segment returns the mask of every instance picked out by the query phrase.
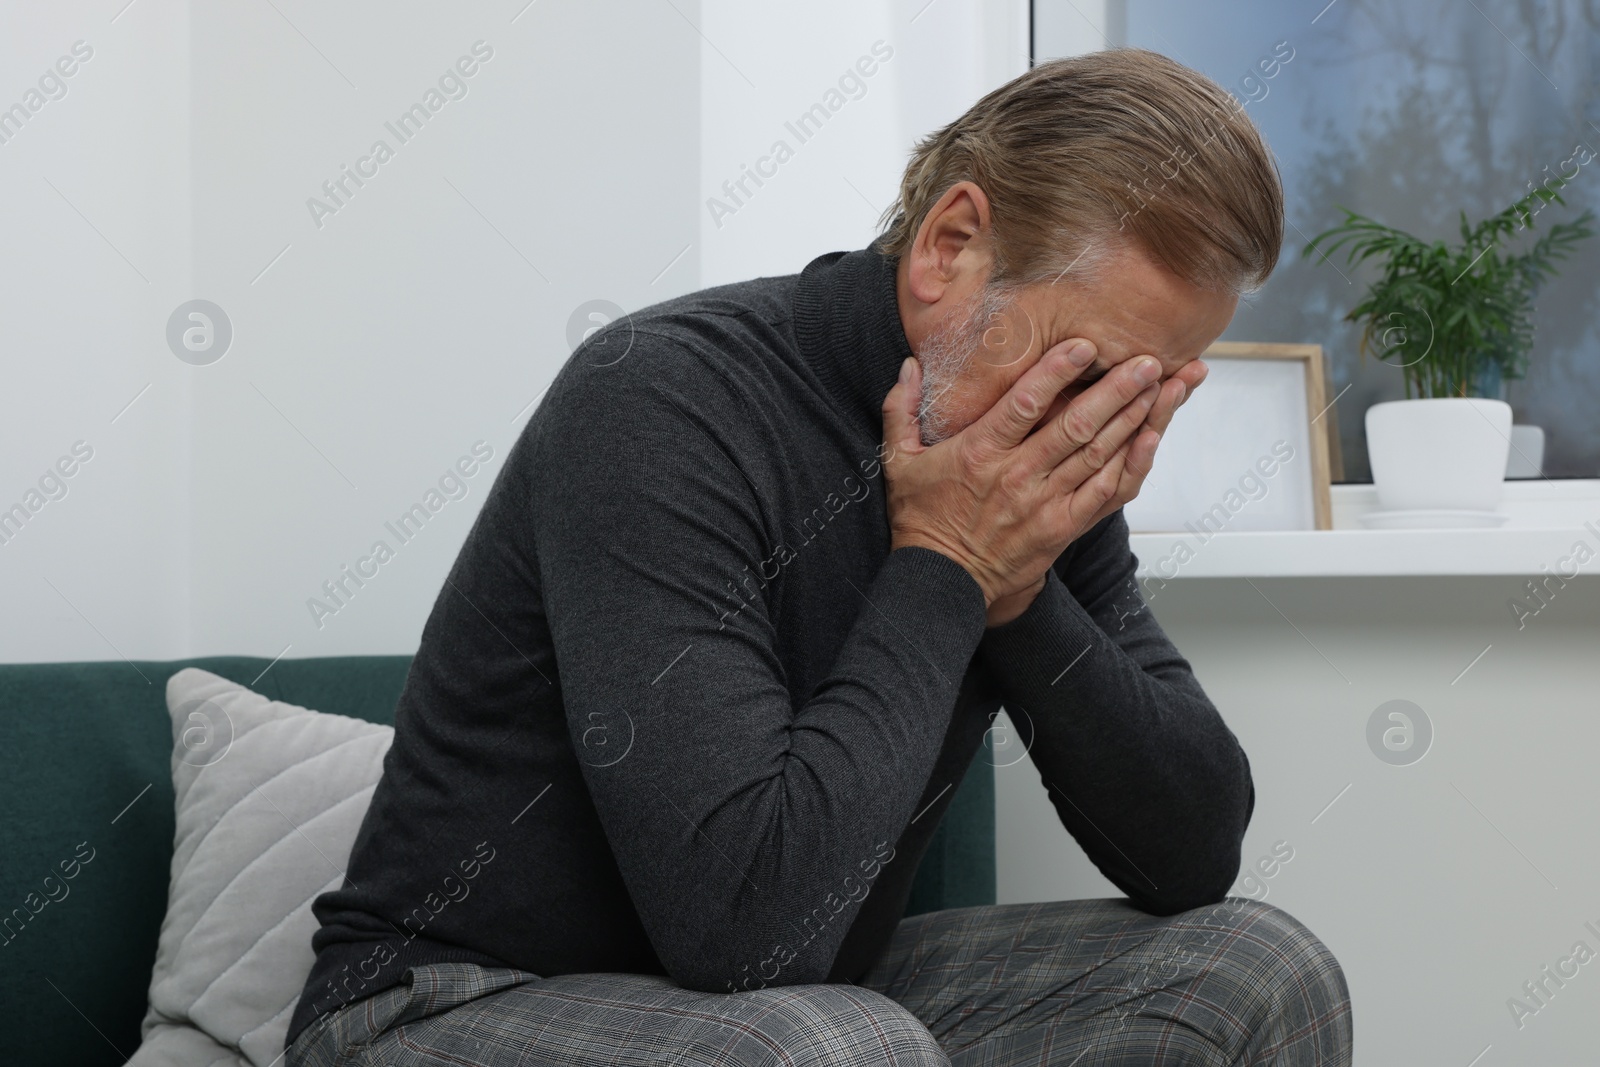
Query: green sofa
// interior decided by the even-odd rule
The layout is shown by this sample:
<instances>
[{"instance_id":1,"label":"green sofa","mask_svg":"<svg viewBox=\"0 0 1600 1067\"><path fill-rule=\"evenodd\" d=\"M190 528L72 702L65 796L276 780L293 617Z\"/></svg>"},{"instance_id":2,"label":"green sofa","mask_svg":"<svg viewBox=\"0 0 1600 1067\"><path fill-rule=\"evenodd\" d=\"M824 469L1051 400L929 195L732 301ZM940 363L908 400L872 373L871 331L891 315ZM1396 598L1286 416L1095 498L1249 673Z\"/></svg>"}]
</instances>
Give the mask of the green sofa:
<instances>
[{"instance_id":1,"label":"green sofa","mask_svg":"<svg viewBox=\"0 0 1600 1067\"><path fill-rule=\"evenodd\" d=\"M137 1047L166 898L175 819L169 766L172 740L164 693L171 673L195 666L243 684L275 700L389 724L411 657L363 656L271 661L246 657L214 657L172 662L104 662L0 665L0 843L0 1000L8 1014L0 1039L0 1065L122 1065ZM919 868L907 914L995 902L993 767L981 748Z\"/></svg>"}]
</instances>

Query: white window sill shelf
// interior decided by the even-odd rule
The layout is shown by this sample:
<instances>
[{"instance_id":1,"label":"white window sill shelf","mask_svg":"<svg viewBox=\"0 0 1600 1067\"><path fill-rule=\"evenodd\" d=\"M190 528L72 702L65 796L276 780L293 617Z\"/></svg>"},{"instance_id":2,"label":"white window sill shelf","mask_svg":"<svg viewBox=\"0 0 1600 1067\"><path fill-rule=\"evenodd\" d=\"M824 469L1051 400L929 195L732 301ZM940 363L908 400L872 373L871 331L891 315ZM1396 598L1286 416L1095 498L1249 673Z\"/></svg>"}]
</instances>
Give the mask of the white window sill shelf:
<instances>
[{"instance_id":1,"label":"white window sill shelf","mask_svg":"<svg viewBox=\"0 0 1600 1067\"><path fill-rule=\"evenodd\" d=\"M1547 568L1552 572L1600 574L1600 479L1507 481L1500 511L1509 517L1502 527L1483 529L1375 530L1362 526L1359 515L1377 509L1376 491L1372 485L1334 485L1331 490L1334 529L1326 531L1225 531L1218 533L1136 533L1130 539L1142 579L1437 575L1539 575ZM1580 541L1588 550L1574 554Z\"/></svg>"}]
</instances>

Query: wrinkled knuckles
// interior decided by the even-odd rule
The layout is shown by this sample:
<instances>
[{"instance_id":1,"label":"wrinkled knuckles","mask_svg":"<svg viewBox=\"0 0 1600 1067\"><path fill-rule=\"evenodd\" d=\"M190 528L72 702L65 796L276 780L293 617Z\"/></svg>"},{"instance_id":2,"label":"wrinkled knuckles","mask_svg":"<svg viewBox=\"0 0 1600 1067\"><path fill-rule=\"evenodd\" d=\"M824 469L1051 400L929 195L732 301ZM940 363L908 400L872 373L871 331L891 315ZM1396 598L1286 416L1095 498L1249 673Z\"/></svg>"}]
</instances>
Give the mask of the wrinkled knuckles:
<instances>
[{"instance_id":1,"label":"wrinkled knuckles","mask_svg":"<svg viewBox=\"0 0 1600 1067\"><path fill-rule=\"evenodd\" d=\"M1031 473L1015 464L1010 464L1000 474L997 480L997 487L1007 499L1016 499L1024 496L1032 486L1033 480Z\"/></svg>"},{"instance_id":2,"label":"wrinkled knuckles","mask_svg":"<svg viewBox=\"0 0 1600 1067\"><path fill-rule=\"evenodd\" d=\"M1093 419L1085 413L1081 407L1069 407L1061 418L1060 425L1064 441L1075 449L1081 448L1093 440L1099 428L1095 425Z\"/></svg>"},{"instance_id":3,"label":"wrinkled knuckles","mask_svg":"<svg viewBox=\"0 0 1600 1067\"><path fill-rule=\"evenodd\" d=\"M1012 405L1019 421L1030 425L1038 420L1043 411L1043 403L1030 392L1022 389L1015 394Z\"/></svg>"},{"instance_id":4,"label":"wrinkled knuckles","mask_svg":"<svg viewBox=\"0 0 1600 1067\"><path fill-rule=\"evenodd\" d=\"M1090 469L1097 472L1103 468L1116 453L1116 447L1101 438L1097 438L1080 449L1081 456Z\"/></svg>"}]
</instances>

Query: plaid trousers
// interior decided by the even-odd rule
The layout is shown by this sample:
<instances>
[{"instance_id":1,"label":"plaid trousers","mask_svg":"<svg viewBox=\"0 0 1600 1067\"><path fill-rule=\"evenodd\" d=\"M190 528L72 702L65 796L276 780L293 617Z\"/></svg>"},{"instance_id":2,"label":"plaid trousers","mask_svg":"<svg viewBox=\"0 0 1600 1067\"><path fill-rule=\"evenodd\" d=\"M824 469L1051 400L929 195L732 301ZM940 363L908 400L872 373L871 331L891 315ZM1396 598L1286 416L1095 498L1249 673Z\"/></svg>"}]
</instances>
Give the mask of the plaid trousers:
<instances>
[{"instance_id":1,"label":"plaid trousers","mask_svg":"<svg viewBox=\"0 0 1600 1067\"><path fill-rule=\"evenodd\" d=\"M1234 897L1209 907L1163 917L1147 915L1120 898L986 906L925 913L901 921L888 947L859 984L796 985L733 993L704 993L679 987L663 976L574 973L548 979L520 970L451 963L412 967L405 982L314 1020L287 1050L286 1067L445 1067L519 1065L729 1067L893 1064L974 1067L1150 1065L1348 1065L1353 1061L1349 990L1335 957L1303 924L1275 906Z\"/></svg>"}]
</instances>

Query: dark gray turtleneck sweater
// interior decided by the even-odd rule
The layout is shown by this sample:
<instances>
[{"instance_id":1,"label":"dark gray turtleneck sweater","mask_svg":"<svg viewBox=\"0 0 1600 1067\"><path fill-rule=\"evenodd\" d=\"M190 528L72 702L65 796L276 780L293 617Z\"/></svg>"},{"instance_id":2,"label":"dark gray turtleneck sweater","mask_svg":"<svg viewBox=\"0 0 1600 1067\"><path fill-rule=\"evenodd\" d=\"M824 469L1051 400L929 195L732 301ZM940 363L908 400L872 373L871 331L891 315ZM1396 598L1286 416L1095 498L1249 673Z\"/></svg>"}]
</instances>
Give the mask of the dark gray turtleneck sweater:
<instances>
[{"instance_id":1,"label":"dark gray turtleneck sweater","mask_svg":"<svg viewBox=\"0 0 1600 1067\"><path fill-rule=\"evenodd\" d=\"M645 309L593 336L566 363L510 453L434 605L397 709L395 738L340 889L317 899L316 962L290 1024L290 1039L316 1016L400 982L408 966L450 960L514 966L541 975L610 971L662 974L707 992L859 978L882 950L901 916L922 852L1001 704L1019 721L1062 822L1104 874L1140 908L1162 915L1215 902L1232 882L1255 797L1245 753L1138 595L1125 523L1119 511L1071 544L1024 615L990 631L978 585L955 561L923 547L890 551L879 452L882 401L910 350L897 311L893 261L870 250L821 256L799 274L713 288Z\"/></svg>"}]
</instances>

